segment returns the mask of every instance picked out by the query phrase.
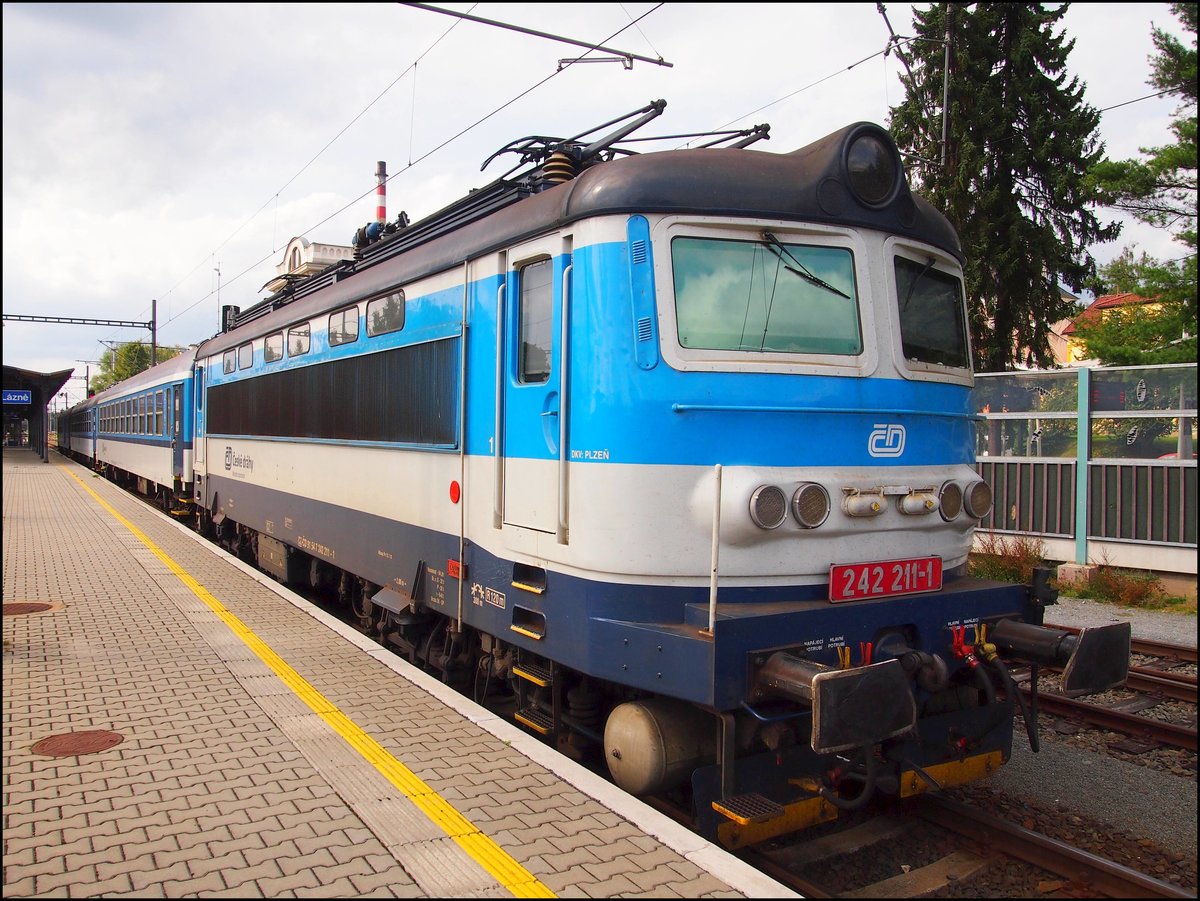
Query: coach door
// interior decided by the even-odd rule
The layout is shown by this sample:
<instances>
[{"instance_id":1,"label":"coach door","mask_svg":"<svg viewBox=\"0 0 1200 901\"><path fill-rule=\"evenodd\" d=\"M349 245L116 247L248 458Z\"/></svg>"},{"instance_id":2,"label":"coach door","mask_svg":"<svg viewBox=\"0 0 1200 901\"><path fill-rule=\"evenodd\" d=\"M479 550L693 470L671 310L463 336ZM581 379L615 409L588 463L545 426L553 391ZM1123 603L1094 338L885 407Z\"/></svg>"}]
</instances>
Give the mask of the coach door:
<instances>
[{"instance_id":1,"label":"coach door","mask_svg":"<svg viewBox=\"0 0 1200 901\"><path fill-rule=\"evenodd\" d=\"M184 443L182 431L183 415L183 384L177 384L168 387L169 396L167 405L170 418L168 429L171 437L172 459L172 472L175 477L187 482L191 479L184 479L183 468Z\"/></svg>"},{"instance_id":2,"label":"coach door","mask_svg":"<svg viewBox=\"0 0 1200 901\"><path fill-rule=\"evenodd\" d=\"M503 354L502 390L503 523L557 535L560 542L566 544L566 464L567 406L564 402L567 367L563 343L568 331L571 246L569 237L556 236L516 248L510 255L504 292L507 353Z\"/></svg>"}]
</instances>

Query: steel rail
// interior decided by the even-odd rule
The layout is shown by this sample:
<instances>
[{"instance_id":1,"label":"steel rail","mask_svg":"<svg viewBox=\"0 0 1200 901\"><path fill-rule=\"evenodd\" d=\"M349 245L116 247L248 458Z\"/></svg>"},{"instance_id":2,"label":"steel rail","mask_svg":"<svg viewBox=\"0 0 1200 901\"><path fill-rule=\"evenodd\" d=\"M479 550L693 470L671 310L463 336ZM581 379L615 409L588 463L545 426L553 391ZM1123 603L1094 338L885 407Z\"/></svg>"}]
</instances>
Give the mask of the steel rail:
<instances>
[{"instance_id":1,"label":"steel rail","mask_svg":"<svg viewBox=\"0 0 1200 901\"><path fill-rule=\"evenodd\" d=\"M1097 856L1050 837L1029 830L975 807L939 795L923 794L911 800L918 815L938 825L986 844L1005 854L1042 868L1111 898L1190 898L1196 896L1182 888Z\"/></svg>"}]
</instances>

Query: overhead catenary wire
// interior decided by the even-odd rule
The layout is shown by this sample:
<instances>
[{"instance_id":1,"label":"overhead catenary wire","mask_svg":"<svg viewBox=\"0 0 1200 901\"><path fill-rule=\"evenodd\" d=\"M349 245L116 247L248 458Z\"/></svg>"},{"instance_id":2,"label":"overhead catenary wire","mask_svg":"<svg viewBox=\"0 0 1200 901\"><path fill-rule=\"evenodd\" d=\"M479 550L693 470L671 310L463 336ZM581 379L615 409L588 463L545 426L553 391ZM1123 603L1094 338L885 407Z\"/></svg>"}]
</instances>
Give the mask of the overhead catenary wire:
<instances>
[{"instance_id":1,"label":"overhead catenary wire","mask_svg":"<svg viewBox=\"0 0 1200 901\"><path fill-rule=\"evenodd\" d=\"M164 294L164 297L169 295L200 268L267 208L273 202L277 202L280 194L284 191L309 168L400 81L410 71L415 72L418 63L438 46L460 23L456 21L443 32L407 67L397 76L372 100L330 139L322 146L320 150L281 186L252 214L237 228L223 239L208 255ZM169 324L210 296L212 292L168 320L164 325ZM256 266L273 255L278 250L273 245L271 252L263 259L252 265Z\"/></svg>"},{"instance_id":2,"label":"overhead catenary wire","mask_svg":"<svg viewBox=\"0 0 1200 901\"><path fill-rule=\"evenodd\" d=\"M575 61L570 61L543 78L423 154L410 162L404 168L389 176L384 183L389 183L415 166L479 126L509 106L526 96L566 70ZM374 192L378 185L374 185L321 220L304 230L301 234L308 234L344 212ZM645 12L636 19L616 31L602 42L592 46L584 55L602 48L603 44L619 35L663 6L660 2ZM274 256L276 249L271 251L247 266L230 279L222 283L227 287L237 281ZM185 314L213 296L211 290L159 327L160 331ZM436 46L436 42L423 53L422 57ZM449 33L449 29L442 37Z\"/></svg>"}]
</instances>

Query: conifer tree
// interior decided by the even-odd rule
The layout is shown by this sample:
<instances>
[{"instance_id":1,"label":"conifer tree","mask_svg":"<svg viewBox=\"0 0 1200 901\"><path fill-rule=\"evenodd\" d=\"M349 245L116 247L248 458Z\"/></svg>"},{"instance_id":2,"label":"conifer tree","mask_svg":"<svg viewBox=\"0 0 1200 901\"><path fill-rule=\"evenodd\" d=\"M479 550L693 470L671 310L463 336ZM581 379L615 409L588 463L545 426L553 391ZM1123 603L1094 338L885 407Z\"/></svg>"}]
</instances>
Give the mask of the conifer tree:
<instances>
[{"instance_id":1,"label":"conifer tree","mask_svg":"<svg viewBox=\"0 0 1200 901\"><path fill-rule=\"evenodd\" d=\"M1105 290L1134 292L1154 302L1152 309L1125 316L1112 315L1077 324L1088 355L1108 364L1129 365L1196 361L1197 329L1197 3L1173 3L1170 7L1191 39L1185 43L1161 28L1153 27L1152 36L1157 53L1151 57L1150 84L1180 102L1170 127L1176 141L1162 147L1140 148L1145 159L1099 162L1091 172L1108 206L1130 213L1145 223L1169 231L1182 248L1176 259L1160 261L1129 248L1099 273Z\"/></svg>"},{"instance_id":2,"label":"conifer tree","mask_svg":"<svg viewBox=\"0 0 1200 901\"><path fill-rule=\"evenodd\" d=\"M1097 133L1100 113L1083 101L1083 85L1067 73L1066 62L1074 44L1058 27L1069 3L1051 9L1041 4L998 3L994 4L937 4L913 12L917 38L905 52L907 96L891 113L891 125L919 191L950 218L963 242L969 316L977 371L1005 371L1020 364L1043 367L1054 365L1048 339L1052 324L1077 313L1075 302L1062 294L1061 284L1077 292L1094 279L1097 267L1087 247L1117 237L1119 224L1100 222L1093 211L1098 192L1086 173L1104 154ZM947 115L943 147L942 111Z\"/></svg>"}]
</instances>

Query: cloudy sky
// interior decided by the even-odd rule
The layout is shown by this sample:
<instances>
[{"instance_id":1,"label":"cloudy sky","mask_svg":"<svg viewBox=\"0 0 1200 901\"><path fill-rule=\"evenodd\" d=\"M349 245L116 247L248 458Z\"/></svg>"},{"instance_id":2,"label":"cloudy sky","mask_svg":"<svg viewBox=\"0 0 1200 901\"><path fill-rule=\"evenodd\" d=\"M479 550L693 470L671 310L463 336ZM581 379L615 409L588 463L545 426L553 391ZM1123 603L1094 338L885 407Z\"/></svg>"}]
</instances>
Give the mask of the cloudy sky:
<instances>
[{"instance_id":1,"label":"cloudy sky","mask_svg":"<svg viewBox=\"0 0 1200 901\"><path fill-rule=\"evenodd\" d=\"M216 332L221 304L253 305L293 235L341 245L373 217L376 162L388 163L388 218L405 210L414 221L501 174L517 161L509 156L480 172L482 162L505 143L527 135L571 136L662 98L667 112L641 134L668 135L771 123L771 139L755 148L785 153L858 119L887 123L888 108L903 99L896 56L881 56L890 30L874 4L440 3L451 9L668 61L672 67L606 62L559 66L584 49L400 4L3 4L3 313L147 322L157 298L160 344L195 344ZM1147 96L1152 26L1183 34L1167 3L1076 4L1064 22L1076 44L1069 67L1086 85L1086 101L1103 110L1101 134L1112 158L1137 157L1139 147L1167 144L1174 101ZM3 326L4 363L41 372L84 367L114 342L149 338L146 330L8 321ZM1118 242L1092 249L1104 263L1128 243L1164 259L1180 251L1166 236L1131 222ZM887 17L897 34L912 35L910 5L887 3ZM83 395L83 378L67 383L72 402Z\"/></svg>"}]
</instances>

